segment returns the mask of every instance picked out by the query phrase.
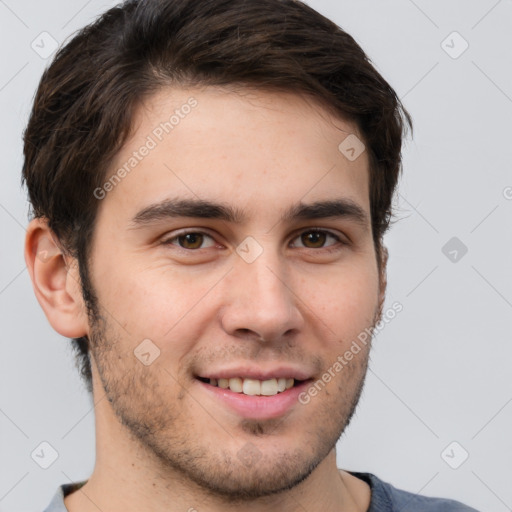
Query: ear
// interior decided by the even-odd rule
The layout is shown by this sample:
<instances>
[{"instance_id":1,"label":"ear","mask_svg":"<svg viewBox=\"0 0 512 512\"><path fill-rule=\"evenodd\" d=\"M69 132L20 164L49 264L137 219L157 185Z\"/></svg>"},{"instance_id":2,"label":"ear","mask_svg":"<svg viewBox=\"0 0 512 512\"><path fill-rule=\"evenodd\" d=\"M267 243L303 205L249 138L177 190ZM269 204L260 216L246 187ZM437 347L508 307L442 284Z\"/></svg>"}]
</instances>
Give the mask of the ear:
<instances>
[{"instance_id":1,"label":"ear","mask_svg":"<svg viewBox=\"0 0 512 512\"><path fill-rule=\"evenodd\" d=\"M49 228L46 219L34 219L29 224L26 235L25 244L25 259L36 297L51 325L60 334L69 338L77 338L88 334L88 322L85 305L83 301L77 263L75 259L65 255L59 246L56 236Z\"/></svg>"},{"instance_id":2,"label":"ear","mask_svg":"<svg viewBox=\"0 0 512 512\"><path fill-rule=\"evenodd\" d=\"M376 322L380 320L382 315L384 303L386 295L387 283L387 264L389 255L388 250L384 245L381 245L380 258L379 286L379 298L377 319Z\"/></svg>"}]
</instances>

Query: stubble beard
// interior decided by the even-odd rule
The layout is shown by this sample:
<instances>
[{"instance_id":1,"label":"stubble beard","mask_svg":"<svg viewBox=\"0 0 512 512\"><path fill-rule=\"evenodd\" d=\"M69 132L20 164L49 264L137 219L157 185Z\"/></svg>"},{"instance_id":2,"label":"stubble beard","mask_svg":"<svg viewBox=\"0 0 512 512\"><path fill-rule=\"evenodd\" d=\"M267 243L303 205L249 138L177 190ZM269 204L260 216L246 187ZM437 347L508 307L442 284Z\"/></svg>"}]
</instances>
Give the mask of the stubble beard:
<instances>
[{"instance_id":1,"label":"stubble beard","mask_svg":"<svg viewBox=\"0 0 512 512\"><path fill-rule=\"evenodd\" d=\"M339 381L335 392L325 389L318 393L316 411L312 408L305 429L293 450L275 450L266 454L263 441L286 432L286 423L280 425L280 420L270 421L241 420L235 431L231 425L232 436L240 436L240 432L253 439L237 450L227 448L203 438L198 433L194 418L187 417L185 400L190 400L189 391L181 386L179 393L176 379L166 369L157 365L146 367L138 361L130 350L120 351L123 345L122 332L98 313L98 307L90 310L91 337L90 350L103 389L119 422L135 444L140 455L154 464L155 476L159 475L168 487L177 479L183 484L214 497L240 503L266 497L292 489L307 478L332 450L352 419L363 390L368 365L369 349L348 366L336 377ZM211 426L203 425L202 432L209 430ZM298 403L295 407L310 407ZM222 433L230 429L223 425ZM168 397L174 397L173 403Z\"/></svg>"}]
</instances>

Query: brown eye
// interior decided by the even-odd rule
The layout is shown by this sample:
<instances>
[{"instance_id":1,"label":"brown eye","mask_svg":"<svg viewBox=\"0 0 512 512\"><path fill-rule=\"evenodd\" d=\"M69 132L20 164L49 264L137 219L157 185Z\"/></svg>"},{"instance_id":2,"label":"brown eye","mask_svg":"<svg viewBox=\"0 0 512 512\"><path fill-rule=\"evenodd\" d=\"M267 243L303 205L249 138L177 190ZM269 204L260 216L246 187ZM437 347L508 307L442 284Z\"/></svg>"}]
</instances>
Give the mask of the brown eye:
<instances>
[{"instance_id":1,"label":"brown eye","mask_svg":"<svg viewBox=\"0 0 512 512\"><path fill-rule=\"evenodd\" d=\"M310 232L306 232L301 235L301 241L304 246L310 248L319 248L323 247L327 239L327 233L323 232L312 231Z\"/></svg>"},{"instance_id":2,"label":"brown eye","mask_svg":"<svg viewBox=\"0 0 512 512\"><path fill-rule=\"evenodd\" d=\"M205 249L203 248L213 247L215 243L214 239L209 235L205 233L199 232L190 232L186 233L183 233L163 241L163 245L173 245L178 246L184 249L190 250Z\"/></svg>"},{"instance_id":3,"label":"brown eye","mask_svg":"<svg viewBox=\"0 0 512 512\"><path fill-rule=\"evenodd\" d=\"M297 237L298 241L300 238L300 245L297 247L303 247L307 249L321 249L326 248L337 245L337 243L342 243L341 241L335 234L328 231L318 230L310 230L308 231L304 231L301 235ZM326 245L329 238L333 239L335 243L330 243Z\"/></svg>"},{"instance_id":4,"label":"brown eye","mask_svg":"<svg viewBox=\"0 0 512 512\"><path fill-rule=\"evenodd\" d=\"M180 246L186 249L196 249L200 248L203 242L203 235L198 233L190 233L177 237L178 242Z\"/></svg>"}]
</instances>

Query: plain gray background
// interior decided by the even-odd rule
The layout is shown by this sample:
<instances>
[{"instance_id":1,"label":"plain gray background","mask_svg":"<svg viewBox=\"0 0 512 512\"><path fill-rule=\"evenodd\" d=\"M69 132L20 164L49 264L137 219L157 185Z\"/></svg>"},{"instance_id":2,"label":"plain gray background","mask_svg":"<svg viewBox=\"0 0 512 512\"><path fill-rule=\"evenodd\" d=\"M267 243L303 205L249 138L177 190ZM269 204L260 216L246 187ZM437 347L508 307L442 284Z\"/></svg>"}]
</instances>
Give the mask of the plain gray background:
<instances>
[{"instance_id":1,"label":"plain gray background","mask_svg":"<svg viewBox=\"0 0 512 512\"><path fill-rule=\"evenodd\" d=\"M307 2L352 34L402 99L415 120L415 139L408 141L404 153L405 171L397 198L397 221L386 240L390 252L387 307L397 300L404 310L380 332L374 342L366 385L357 413L339 444L338 465L344 469L371 472L401 488L427 495L450 497L487 512L512 511L512 381L511 377L512 249L512 56L512 1L340 0L311 0ZM20 181L22 162L21 136L39 78L49 61L43 53L52 49L52 37L59 43L115 2L78 0L56 1L0 0L0 79L2 182L0 193L1 253L0 278L1 349L0 368L0 512L40 511L47 505L59 484L88 478L94 466L94 408L78 377L67 341L52 330L34 297L22 254L28 206ZM30 455L45 440L58 452L58 457L48 469L42 469Z\"/></svg>"}]
</instances>

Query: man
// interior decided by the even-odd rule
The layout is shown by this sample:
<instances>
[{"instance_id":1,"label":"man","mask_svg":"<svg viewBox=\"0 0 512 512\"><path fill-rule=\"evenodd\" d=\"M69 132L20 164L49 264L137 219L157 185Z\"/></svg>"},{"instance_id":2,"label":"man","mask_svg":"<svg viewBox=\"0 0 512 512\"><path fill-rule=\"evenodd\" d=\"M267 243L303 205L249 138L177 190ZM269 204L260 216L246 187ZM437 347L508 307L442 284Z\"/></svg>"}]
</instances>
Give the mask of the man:
<instances>
[{"instance_id":1,"label":"man","mask_svg":"<svg viewBox=\"0 0 512 512\"><path fill-rule=\"evenodd\" d=\"M34 212L26 237L26 259L37 297L55 331L73 340L84 376L96 404L96 466L89 480L61 486L46 511L215 511L246 510L328 512L474 510L454 501L421 497L396 489L374 475L338 470L334 446L353 416L364 384L370 347L368 336L381 318L385 296L387 252L382 241L390 220L392 196L400 173L402 135L410 120L394 93L350 36L303 3L292 0L132 0L111 10L83 30L61 50L41 80L25 136L24 177Z\"/></svg>"}]
</instances>

